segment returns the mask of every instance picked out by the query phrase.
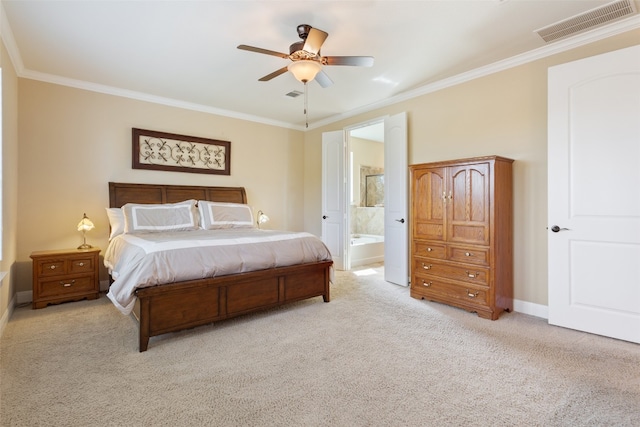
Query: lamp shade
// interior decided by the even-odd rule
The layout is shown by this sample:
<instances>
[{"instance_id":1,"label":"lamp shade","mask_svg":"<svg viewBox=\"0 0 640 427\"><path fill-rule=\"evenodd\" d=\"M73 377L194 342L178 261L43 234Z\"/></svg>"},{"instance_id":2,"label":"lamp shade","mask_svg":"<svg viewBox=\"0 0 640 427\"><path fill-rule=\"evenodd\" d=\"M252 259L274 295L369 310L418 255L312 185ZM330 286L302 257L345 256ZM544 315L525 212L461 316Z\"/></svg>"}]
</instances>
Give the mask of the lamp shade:
<instances>
[{"instance_id":1,"label":"lamp shade","mask_svg":"<svg viewBox=\"0 0 640 427\"><path fill-rule=\"evenodd\" d=\"M265 223L269 221L269 218L263 211L259 210L257 214L257 220L258 228L260 228L260 225Z\"/></svg>"},{"instance_id":2,"label":"lamp shade","mask_svg":"<svg viewBox=\"0 0 640 427\"><path fill-rule=\"evenodd\" d=\"M87 231L91 230L95 227L91 220L87 217L85 212L84 216L78 224L77 229L79 231Z\"/></svg>"},{"instance_id":3,"label":"lamp shade","mask_svg":"<svg viewBox=\"0 0 640 427\"><path fill-rule=\"evenodd\" d=\"M312 60L298 60L289 64L287 68L295 77L295 78L301 82L306 83L313 80L317 74L322 68L320 63L316 61Z\"/></svg>"}]
</instances>

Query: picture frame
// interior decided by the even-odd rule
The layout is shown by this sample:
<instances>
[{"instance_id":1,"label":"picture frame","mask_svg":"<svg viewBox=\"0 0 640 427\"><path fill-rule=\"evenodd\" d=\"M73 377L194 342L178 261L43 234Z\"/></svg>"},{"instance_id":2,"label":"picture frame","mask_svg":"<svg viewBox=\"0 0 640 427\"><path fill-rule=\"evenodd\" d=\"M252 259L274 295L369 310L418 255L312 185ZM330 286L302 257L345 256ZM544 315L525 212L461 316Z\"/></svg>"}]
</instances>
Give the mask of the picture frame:
<instances>
[{"instance_id":1,"label":"picture frame","mask_svg":"<svg viewBox=\"0 0 640 427\"><path fill-rule=\"evenodd\" d=\"M140 169L209 174L230 175L231 149L231 142L205 138L134 128L132 128L132 169Z\"/></svg>"}]
</instances>

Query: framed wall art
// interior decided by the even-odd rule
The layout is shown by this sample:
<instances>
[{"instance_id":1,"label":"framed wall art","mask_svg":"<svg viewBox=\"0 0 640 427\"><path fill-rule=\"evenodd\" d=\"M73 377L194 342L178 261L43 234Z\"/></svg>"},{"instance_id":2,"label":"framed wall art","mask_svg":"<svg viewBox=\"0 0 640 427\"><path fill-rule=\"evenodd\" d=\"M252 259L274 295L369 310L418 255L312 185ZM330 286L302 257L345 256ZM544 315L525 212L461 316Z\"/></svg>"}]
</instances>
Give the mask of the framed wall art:
<instances>
[{"instance_id":1,"label":"framed wall art","mask_svg":"<svg viewBox=\"0 0 640 427\"><path fill-rule=\"evenodd\" d=\"M230 175L230 142L204 138L132 128L132 168L137 169L144 169L168 171Z\"/></svg>"}]
</instances>

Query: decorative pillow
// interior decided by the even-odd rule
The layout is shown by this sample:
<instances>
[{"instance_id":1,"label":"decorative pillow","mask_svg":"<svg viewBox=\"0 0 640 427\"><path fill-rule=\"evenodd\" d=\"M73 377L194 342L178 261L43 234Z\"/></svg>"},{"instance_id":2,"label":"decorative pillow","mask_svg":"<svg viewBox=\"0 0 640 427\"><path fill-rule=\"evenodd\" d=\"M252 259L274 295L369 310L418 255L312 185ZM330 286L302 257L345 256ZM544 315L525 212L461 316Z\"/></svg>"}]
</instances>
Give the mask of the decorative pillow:
<instances>
[{"instance_id":1,"label":"decorative pillow","mask_svg":"<svg viewBox=\"0 0 640 427\"><path fill-rule=\"evenodd\" d=\"M237 228L254 228L255 225L251 208L245 204L202 201L198 201L198 206L200 214L201 224L201 228L206 229Z\"/></svg>"},{"instance_id":2,"label":"decorative pillow","mask_svg":"<svg viewBox=\"0 0 640 427\"><path fill-rule=\"evenodd\" d=\"M196 200L187 200L179 203L163 204L134 204L130 203L126 204L122 207L125 222L124 233L141 232L153 232L194 230L199 228L196 204Z\"/></svg>"},{"instance_id":3,"label":"decorative pillow","mask_svg":"<svg viewBox=\"0 0 640 427\"><path fill-rule=\"evenodd\" d=\"M106 210L110 226L110 230L109 241L115 237L119 235L124 233L124 226L125 224L124 219L124 215L121 208L106 208Z\"/></svg>"}]
</instances>

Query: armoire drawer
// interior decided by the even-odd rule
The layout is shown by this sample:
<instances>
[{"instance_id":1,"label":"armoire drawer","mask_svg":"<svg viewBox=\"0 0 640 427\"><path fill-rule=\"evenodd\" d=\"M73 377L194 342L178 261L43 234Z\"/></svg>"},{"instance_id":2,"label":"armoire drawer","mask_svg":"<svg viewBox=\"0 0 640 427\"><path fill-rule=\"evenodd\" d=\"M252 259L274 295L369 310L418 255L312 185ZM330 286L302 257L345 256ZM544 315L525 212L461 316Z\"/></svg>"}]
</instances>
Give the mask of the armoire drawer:
<instances>
[{"instance_id":1,"label":"armoire drawer","mask_svg":"<svg viewBox=\"0 0 640 427\"><path fill-rule=\"evenodd\" d=\"M465 305L470 304L488 306L489 302L488 288L459 283L453 283L442 280L436 277L425 275L417 275L412 284L412 288L415 292L428 299L433 299L439 301L456 303Z\"/></svg>"},{"instance_id":2,"label":"armoire drawer","mask_svg":"<svg viewBox=\"0 0 640 427\"><path fill-rule=\"evenodd\" d=\"M448 245L448 254L447 259L454 261L466 263L470 263L489 266L489 248Z\"/></svg>"},{"instance_id":3,"label":"armoire drawer","mask_svg":"<svg viewBox=\"0 0 640 427\"><path fill-rule=\"evenodd\" d=\"M448 279L462 281L485 286L489 284L489 269L473 265L462 266L457 264L435 261L413 257L413 270L418 274L427 274Z\"/></svg>"},{"instance_id":4,"label":"armoire drawer","mask_svg":"<svg viewBox=\"0 0 640 427\"><path fill-rule=\"evenodd\" d=\"M435 244L428 242L414 241L414 250L413 255L416 256L433 258L440 259L446 259L446 246L442 244Z\"/></svg>"}]
</instances>

